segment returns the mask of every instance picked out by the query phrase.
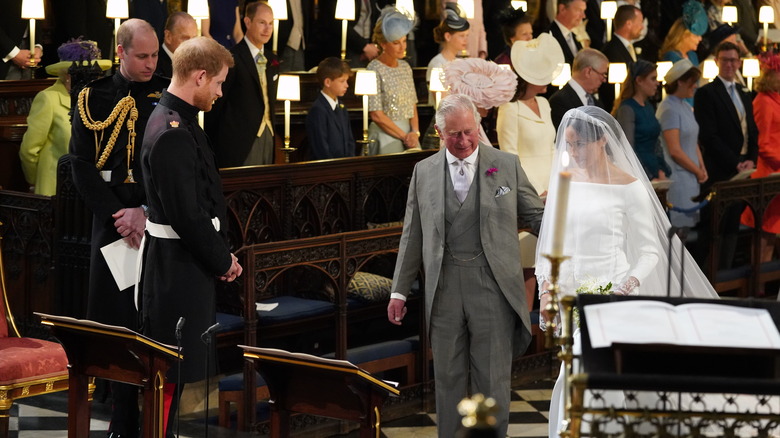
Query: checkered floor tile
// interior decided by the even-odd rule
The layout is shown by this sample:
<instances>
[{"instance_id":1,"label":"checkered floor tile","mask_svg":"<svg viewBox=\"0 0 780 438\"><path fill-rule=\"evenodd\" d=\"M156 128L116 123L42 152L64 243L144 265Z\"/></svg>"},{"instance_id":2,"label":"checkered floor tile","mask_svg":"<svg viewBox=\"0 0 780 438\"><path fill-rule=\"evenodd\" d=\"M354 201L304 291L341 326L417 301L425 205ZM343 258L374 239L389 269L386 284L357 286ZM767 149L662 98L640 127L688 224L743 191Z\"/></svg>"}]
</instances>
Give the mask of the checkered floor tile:
<instances>
[{"instance_id":1,"label":"checkered floor tile","mask_svg":"<svg viewBox=\"0 0 780 438\"><path fill-rule=\"evenodd\" d=\"M67 396L64 392L20 400L12 407L10 422L10 438L59 438L67 436ZM553 381L543 381L513 390L508 435L513 438L524 438L545 437L547 429L547 418ZM436 438L435 413L419 413L383 424L382 436L386 438ZM90 438L104 438L108 429L110 416L110 405L96 400L92 406L92 417ZM205 427L202 421L181 421L180 428L180 438L201 437L205 435ZM248 438L252 435L211 425L207 436L215 438ZM339 436L346 438L358 437L357 432Z\"/></svg>"}]
</instances>

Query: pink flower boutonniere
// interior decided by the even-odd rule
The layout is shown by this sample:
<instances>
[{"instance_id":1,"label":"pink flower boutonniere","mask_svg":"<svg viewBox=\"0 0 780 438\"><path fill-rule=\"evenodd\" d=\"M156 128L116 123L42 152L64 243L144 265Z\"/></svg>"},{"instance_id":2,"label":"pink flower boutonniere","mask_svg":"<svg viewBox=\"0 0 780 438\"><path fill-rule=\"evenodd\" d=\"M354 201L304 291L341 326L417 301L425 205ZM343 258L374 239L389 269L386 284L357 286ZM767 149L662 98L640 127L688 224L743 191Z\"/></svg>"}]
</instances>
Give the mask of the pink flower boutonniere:
<instances>
[{"instance_id":1,"label":"pink flower boutonniere","mask_svg":"<svg viewBox=\"0 0 780 438\"><path fill-rule=\"evenodd\" d=\"M270 65L272 67L279 67L280 64L279 61L275 58L271 60Z\"/></svg>"},{"instance_id":2,"label":"pink flower boutonniere","mask_svg":"<svg viewBox=\"0 0 780 438\"><path fill-rule=\"evenodd\" d=\"M498 170L497 168L489 168L485 173L487 176L491 176L499 171Z\"/></svg>"}]
</instances>

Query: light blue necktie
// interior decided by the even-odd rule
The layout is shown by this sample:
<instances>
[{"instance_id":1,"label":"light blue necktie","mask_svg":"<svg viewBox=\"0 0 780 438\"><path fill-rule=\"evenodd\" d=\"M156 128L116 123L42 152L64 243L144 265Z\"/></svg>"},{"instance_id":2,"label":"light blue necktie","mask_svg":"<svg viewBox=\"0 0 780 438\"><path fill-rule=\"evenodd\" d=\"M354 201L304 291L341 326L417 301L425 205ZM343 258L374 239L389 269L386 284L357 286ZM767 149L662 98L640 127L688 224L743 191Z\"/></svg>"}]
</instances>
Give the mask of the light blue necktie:
<instances>
[{"instance_id":1,"label":"light blue necktie","mask_svg":"<svg viewBox=\"0 0 780 438\"><path fill-rule=\"evenodd\" d=\"M739 115L740 119L743 119L745 115L745 110L744 105L736 89L736 83L729 84L729 93L732 100Z\"/></svg>"}]
</instances>

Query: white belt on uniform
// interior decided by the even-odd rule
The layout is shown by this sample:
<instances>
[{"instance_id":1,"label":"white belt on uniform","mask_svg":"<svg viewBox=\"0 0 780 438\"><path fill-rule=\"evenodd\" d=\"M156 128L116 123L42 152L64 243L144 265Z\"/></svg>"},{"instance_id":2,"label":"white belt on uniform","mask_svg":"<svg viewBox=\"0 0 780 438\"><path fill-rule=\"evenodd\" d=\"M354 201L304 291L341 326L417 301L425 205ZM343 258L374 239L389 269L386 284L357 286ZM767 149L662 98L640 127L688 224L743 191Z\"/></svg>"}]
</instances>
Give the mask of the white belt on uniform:
<instances>
[{"instance_id":1,"label":"white belt on uniform","mask_svg":"<svg viewBox=\"0 0 780 438\"><path fill-rule=\"evenodd\" d=\"M145 229L151 236L162 239L180 239L180 236L176 232L171 225L159 224L153 222L148 219L146 221ZM145 234L141 241L137 261L137 277L134 292L134 301L137 311L139 308L138 301L139 287L138 287L141 276L143 265L143 253L146 239ZM221 227L220 221L218 217L213 217L211 221L216 231L220 231Z\"/></svg>"}]
</instances>

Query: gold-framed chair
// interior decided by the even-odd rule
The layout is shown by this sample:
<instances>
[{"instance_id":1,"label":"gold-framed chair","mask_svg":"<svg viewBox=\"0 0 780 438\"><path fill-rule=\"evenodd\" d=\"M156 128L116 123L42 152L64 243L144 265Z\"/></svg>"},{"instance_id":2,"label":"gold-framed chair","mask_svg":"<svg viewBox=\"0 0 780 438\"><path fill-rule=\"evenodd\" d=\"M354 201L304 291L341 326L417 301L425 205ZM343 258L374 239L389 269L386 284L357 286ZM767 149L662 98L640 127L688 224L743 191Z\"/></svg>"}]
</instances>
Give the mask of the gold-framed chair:
<instances>
[{"instance_id":1,"label":"gold-framed chair","mask_svg":"<svg viewBox=\"0 0 780 438\"><path fill-rule=\"evenodd\" d=\"M40 339L23 337L19 333L9 306L2 255L2 237L0 237L0 438L7 438L9 434L10 410L15 400L19 399L68 389L68 359L64 350L60 344Z\"/></svg>"}]
</instances>

